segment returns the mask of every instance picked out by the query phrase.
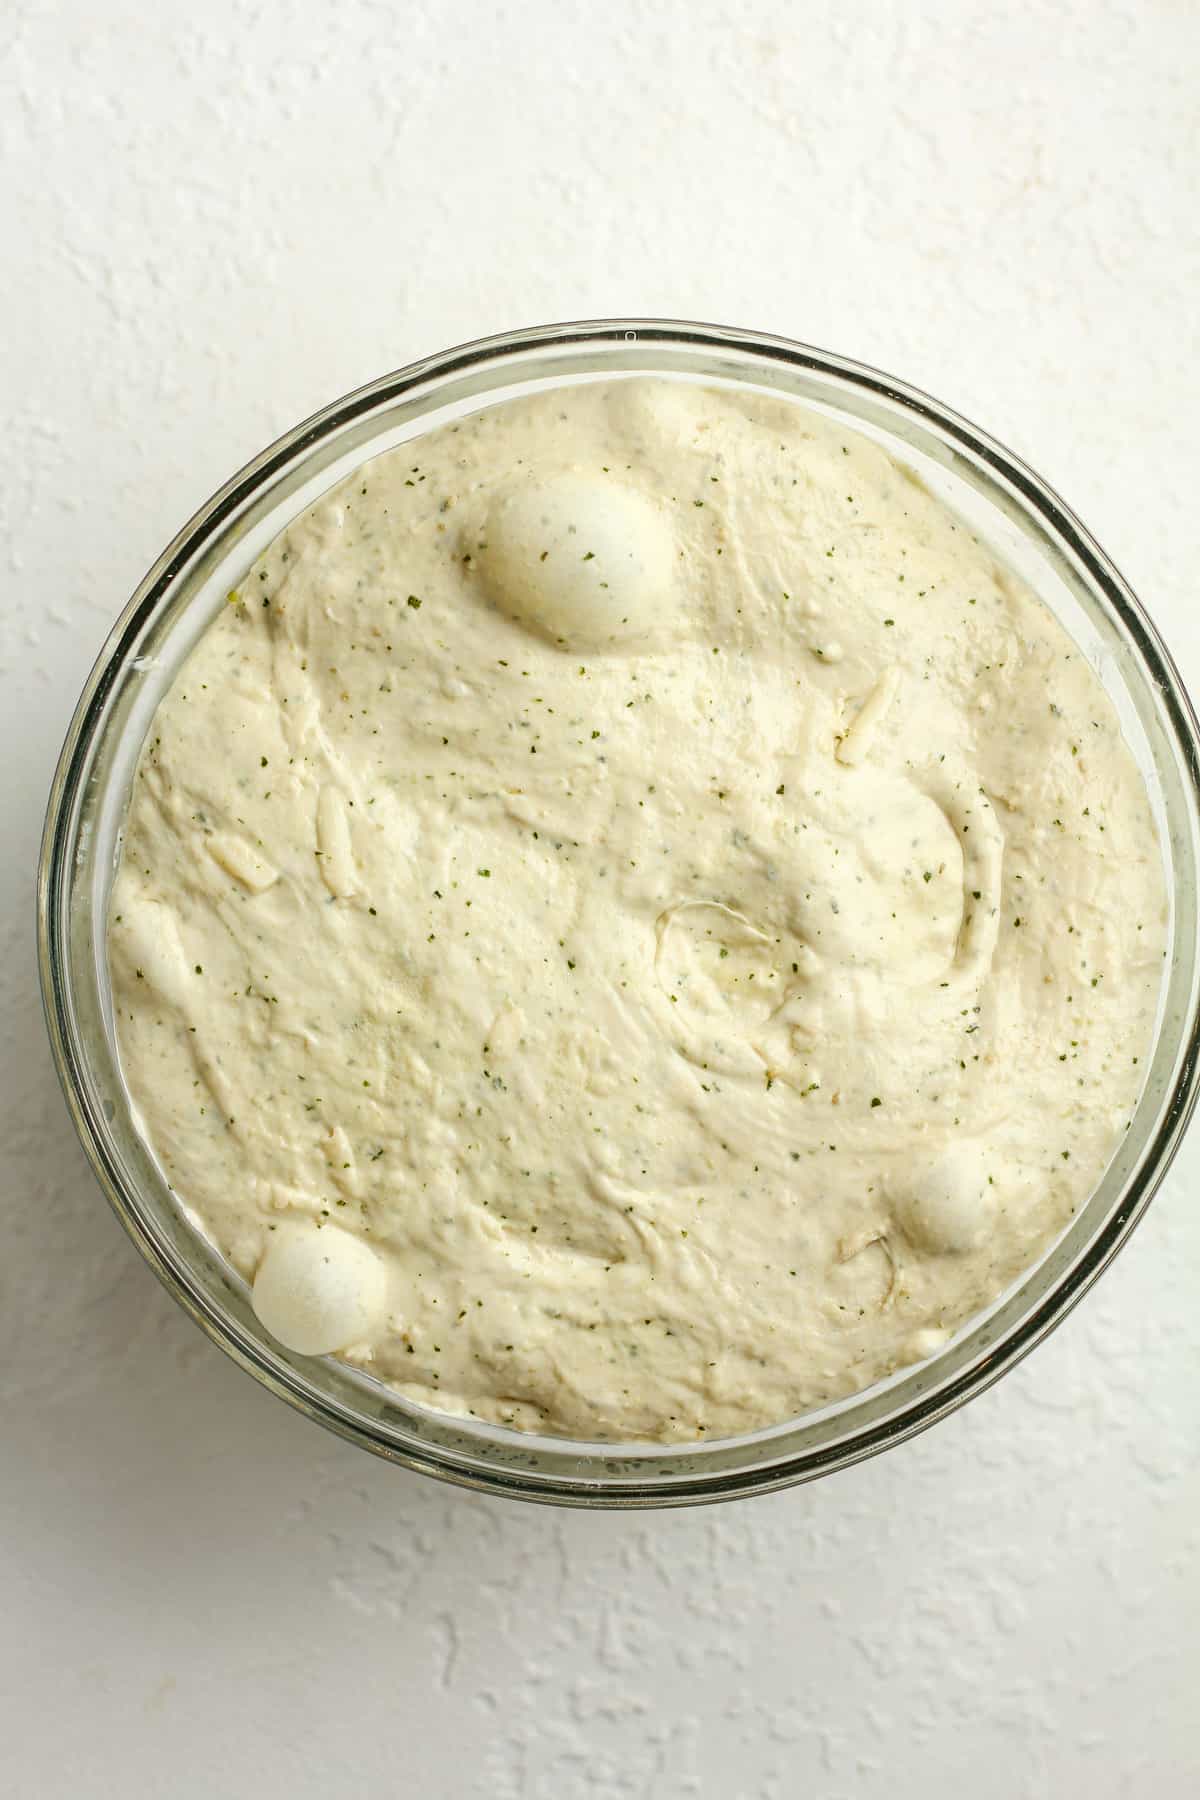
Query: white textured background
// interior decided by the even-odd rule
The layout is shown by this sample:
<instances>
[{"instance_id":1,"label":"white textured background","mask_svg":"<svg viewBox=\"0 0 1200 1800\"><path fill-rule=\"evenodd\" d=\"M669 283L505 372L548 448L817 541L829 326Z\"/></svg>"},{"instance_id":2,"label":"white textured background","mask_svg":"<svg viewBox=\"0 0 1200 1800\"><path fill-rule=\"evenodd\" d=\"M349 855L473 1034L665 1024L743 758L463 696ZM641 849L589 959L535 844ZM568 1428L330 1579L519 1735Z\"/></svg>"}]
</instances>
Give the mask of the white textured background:
<instances>
[{"instance_id":1,"label":"white textured background","mask_svg":"<svg viewBox=\"0 0 1200 1800\"><path fill-rule=\"evenodd\" d=\"M1187 1799L1200 1793L1200 1126L1130 1250L1055 1338L998 1388L918 1442L818 1486L713 1511L624 1517L558 1513L471 1498L390 1469L325 1436L258 1390L177 1313L125 1242L73 1146L44 1043L32 964L33 869L43 798L75 695L116 611L168 535L237 464L320 402L418 354L507 325L618 312L668 313L769 328L854 354L927 386L1026 454L1078 507L1145 598L1198 688L1200 206L1196 0L910 0L733 5L681 0L388 4L383 0L2 0L0 108L0 567L3 1202L0 1275L0 1791L24 1797L431 1796L433 1800L718 1799Z\"/></svg>"}]
</instances>

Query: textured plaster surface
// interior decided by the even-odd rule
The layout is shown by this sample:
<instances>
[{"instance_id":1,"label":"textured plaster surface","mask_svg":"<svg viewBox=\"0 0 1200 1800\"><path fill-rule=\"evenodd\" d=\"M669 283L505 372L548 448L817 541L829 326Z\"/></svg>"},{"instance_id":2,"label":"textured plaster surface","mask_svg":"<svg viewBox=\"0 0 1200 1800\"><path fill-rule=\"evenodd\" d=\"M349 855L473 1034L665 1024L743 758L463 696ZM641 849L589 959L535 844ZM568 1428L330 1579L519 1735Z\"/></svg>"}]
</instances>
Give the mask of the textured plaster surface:
<instances>
[{"instance_id":1,"label":"textured plaster surface","mask_svg":"<svg viewBox=\"0 0 1200 1800\"><path fill-rule=\"evenodd\" d=\"M392 1470L323 1435L253 1386L176 1311L119 1232L71 1141L42 1034L32 963L33 868L43 796L76 693L117 609L162 542L233 467L318 403L424 351L511 324L626 311L689 315L770 328L855 354L927 386L1026 454L1092 524L1165 628L1187 677L1200 686L1197 62L1200 16L1188 0L755 4L440 4L9 0L0 10L3 284L0 288L0 568L3 1243L0 1280L0 1790L11 1796L495 1796L495 1800L715 1796L732 1800L1187 1796L1200 1794L1200 1137L1195 1135L1128 1252L1056 1336L999 1387L919 1441L816 1487L713 1511L628 1517L571 1515L471 1498Z\"/></svg>"}]
</instances>

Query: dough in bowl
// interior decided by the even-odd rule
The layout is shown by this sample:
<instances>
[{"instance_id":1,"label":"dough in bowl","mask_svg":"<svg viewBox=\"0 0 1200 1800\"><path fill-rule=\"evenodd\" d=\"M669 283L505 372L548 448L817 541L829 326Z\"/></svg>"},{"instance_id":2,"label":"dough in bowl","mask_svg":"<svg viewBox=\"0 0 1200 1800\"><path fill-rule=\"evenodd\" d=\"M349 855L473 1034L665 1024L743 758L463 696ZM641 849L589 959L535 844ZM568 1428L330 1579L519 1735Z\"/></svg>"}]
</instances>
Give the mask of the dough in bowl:
<instances>
[{"instance_id":1,"label":"dough in bowl","mask_svg":"<svg viewBox=\"0 0 1200 1800\"><path fill-rule=\"evenodd\" d=\"M636 379L556 388L479 412L372 460L288 527L230 596L158 709L136 770L107 934L121 1059L147 1138L181 1204L250 1284L264 1325L298 1353L337 1353L413 1400L446 1412L570 1438L664 1442L712 1439L787 1420L930 1355L1042 1253L1097 1184L1132 1114L1154 1025L1166 926L1162 859L1145 787L1097 675L1051 614L950 511L872 443L800 406L742 391Z\"/></svg>"}]
</instances>

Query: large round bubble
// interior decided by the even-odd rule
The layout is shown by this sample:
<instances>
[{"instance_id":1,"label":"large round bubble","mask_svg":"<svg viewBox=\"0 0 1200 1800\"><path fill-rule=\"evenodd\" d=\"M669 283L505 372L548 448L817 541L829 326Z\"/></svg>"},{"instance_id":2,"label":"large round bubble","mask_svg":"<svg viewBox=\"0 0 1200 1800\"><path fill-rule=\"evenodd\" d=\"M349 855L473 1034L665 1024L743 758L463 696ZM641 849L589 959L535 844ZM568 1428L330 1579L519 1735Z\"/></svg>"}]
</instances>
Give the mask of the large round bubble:
<instances>
[{"instance_id":1,"label":"large round bubble","mask_svg":"<svg viewBox=\"0 0 1200 1800\"><path fill-rule=\"evenodd\" d=\"M651 502L613 477L567 472L546 480L524 482L499 493L489 507L476 560L496 605L539 635L571 650L598 650L641 641L670 621L675 609L677 551L668 522Z\"/></svg>"}]
</instances>

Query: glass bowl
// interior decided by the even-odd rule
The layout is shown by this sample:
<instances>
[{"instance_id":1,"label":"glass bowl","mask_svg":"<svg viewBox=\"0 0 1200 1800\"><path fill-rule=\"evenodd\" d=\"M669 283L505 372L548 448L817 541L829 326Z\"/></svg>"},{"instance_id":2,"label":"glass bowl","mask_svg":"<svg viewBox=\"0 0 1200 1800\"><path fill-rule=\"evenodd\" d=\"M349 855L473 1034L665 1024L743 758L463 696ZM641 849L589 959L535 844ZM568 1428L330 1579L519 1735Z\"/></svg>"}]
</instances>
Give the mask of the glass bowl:
<instances>
[{"instance_id":1,"label":"glass bowl","mask_svg":"<svg viewBox=\"0 0 1200 1800\"><path fill-rule=\"evenodd\" d=\"M687 1504L767 1491L825 1474L901 1441L946 1415L1009 1369L1067 1313L1128 1237L1170 1164L1196 1099L1198 1026L1197 861L1200 833L1197 721L1168 652L1136 599L1087 530L1033 472L984 433L924 394L855 362L792 342L731 329L669 321L611 320L528 329L454 348L379 379L299 424L239 472L195 514L146 575L111 633L77 706L51 790L39 872L39 948L43 993L53 1051L74 1124L109 1201L151 1267L206 1333L270 1391L345 1438L405 1467L488 1492L574 1505L620 1507ZM107 903L133 769L149 720L183 659L255 558L291 518L366 458L461 414L537 388L645 373L756 388L804 402L878 440L976 528L1057 614L1105 683L1150 790L1169 871L1169 948L1154 1051L1135 1117L1099 1187L1042 1259L933 1358L845 1400L777 1427L730 1439L677 1447L593 1444L521 1434L423 1410L334 1360L296 1357L268 1338L250 1306L248 1289L176 1207L141 1137L117 1060L104 947Z\"/></svg>"}]
</instances>

